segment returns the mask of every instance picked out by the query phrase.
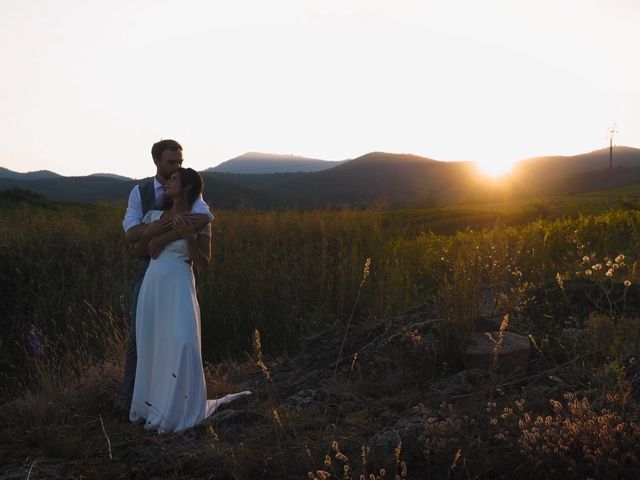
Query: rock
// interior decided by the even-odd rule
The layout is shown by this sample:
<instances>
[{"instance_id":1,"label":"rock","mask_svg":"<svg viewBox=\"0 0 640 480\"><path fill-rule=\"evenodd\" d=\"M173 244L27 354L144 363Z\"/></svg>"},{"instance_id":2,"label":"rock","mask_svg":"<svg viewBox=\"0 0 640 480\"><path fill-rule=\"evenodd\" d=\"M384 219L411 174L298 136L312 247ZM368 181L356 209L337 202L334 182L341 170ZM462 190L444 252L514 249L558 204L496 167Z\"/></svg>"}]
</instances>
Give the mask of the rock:
<instances>
[{"instance_id":1,"label":"rock","mask_svg":"<svg viewBox=\"0 0 640 480\"><path fill-rule=\"evenodd\" d=\"M629 382L630 390L630 394L631 400L635 406L640 403L640 361L634 357L629 360L625 369L625 380Z\"/></svg>"},{"instance_id":2,"label":"rock","mask_svg":"<svg viewBox=\"0 0 640 480\"><path fill-rule=\"evenodd\" d=\"M383 432L380 432L374 435L371 441L372 445L379 448L391 451L396 448L398 444L402 441L400 434L396 429L392 428Z\"/></svg>"},{"instance_id":3,"label":"rock","mask_svg":"<svg viewBox=\"0 0 640 480\"><path fill-rule=\"evenodd\" d=\"M424 427L426 419L438 414L435 411L423 406L414 407L414 408L396 421L392 427L377 433L373 436L371 442L372 446L385 450L389 453L393 452L398 446L401 441L405 449L409 446L418 445L418 440L424 431Z\"/></svg>"},{"instance_id":4,"label":"rock","mask_svg":"<svg viewBox=\"0 0 640 480\"><path fill-rule=\"evenodd\" d=\"M241 410L225 409L213 414L207 422L217 426L226 426L232 424L241 424L252 423L263 418L261 414L248 410Z\"/></svg>"},{"instance_id":5,"label":"rock","mask_svg":"<svg viewBox=\"0 0 640 480\"><path fill-rule=\"evenodd\" d=\"M443 394L452 396L457 395L464 395L472 392L476 389L478 385L485 383L489 375L487 371L481 369L471 368L439 380L433 384L433 388L438 392Z\"/></svg>"},{"instance_id":6,"label":"rock","mask_svg":"<svg viewBox=\"0 0 640 480\"><path fill-rule=\"evenodd\" d=\"M479 332L483 332L490 331L499 330L502 320L502 319L496 316L491 317L485 315L481 315L474 321L474 331Z\"/></svg>"},{"instance_id":7,"label":"rock","mask_svg":"<svg viewBox=\"0 0 640 480\"><path fill-rule=\"evenodd\" d=\"M287 399L287 406L292 409L310 408L319 409L323 409L330 405L334 406L340 403L340 399L337 395L329 393L323 390L307 389L302 389Z\"/></svg>"},{"instance_id":8,"label":"rock","mask_svg":"<svg viewBox=\"0 0 640 480\"><path fill-rule=\"evenodd\" d=\"M308 389L302 389L288 399L288 404L289 408L303 407L307 407L318 402L318 393L316 390Z\"/></svg>"},{"instance_id":9,"label":"rock","mask_svg":"<svg viewBox=\"0 0 640 480\"><path fill-rule=\"evenodd\" d=\"M494 332L474 333L472 336L471 342L466 351L464 359L465 366L472 369L472 367L490 369L494 367L494 359L496 360L498 369L504 372L526 371L531 348L529 338L525 336L509 332L504 332L504 337L502 345L496 351L496 346L501 332L493 331Z\"/></svg>"},{"instance_id":10,"label":"rock","mask_svg":"<svg viewBox=\"0 0 640 480\"><path fill-rule=\"evenodd\" d=\"M562 340L576 341L583 337L587 333L587 329L567 328L562 329L560 336Z\"/></svg>"}]
</instances>

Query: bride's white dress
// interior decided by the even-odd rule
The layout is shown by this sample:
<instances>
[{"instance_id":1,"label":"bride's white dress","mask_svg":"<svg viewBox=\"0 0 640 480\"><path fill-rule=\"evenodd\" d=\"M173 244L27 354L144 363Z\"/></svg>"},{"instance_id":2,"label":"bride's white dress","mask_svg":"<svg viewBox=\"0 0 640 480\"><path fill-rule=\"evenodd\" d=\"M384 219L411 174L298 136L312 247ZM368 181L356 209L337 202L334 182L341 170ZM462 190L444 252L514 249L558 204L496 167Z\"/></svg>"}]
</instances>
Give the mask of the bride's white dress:
<instances>
[{"instance_id":1,"label":"bride's white dress","mask_svg":"<svg viewBox=\"0 0 640 480\"><path fill-rule=\"evenodd\" d=\"M198 424L212 414L217 407L250 392L244 392L227 395L220 399L208 400L201 354L200 323L200 310L196 296L195 283L191 265L187 262L190 258L186 241L182 239L169 243L157 258L151 260L140 289L136 313L137 364L130 420L136 422L145 419L145 428L160 431L182 431ZM144 218L143 223L149 223L161 217L163 211L151 210Z\"/></svg>"}]
</instances>

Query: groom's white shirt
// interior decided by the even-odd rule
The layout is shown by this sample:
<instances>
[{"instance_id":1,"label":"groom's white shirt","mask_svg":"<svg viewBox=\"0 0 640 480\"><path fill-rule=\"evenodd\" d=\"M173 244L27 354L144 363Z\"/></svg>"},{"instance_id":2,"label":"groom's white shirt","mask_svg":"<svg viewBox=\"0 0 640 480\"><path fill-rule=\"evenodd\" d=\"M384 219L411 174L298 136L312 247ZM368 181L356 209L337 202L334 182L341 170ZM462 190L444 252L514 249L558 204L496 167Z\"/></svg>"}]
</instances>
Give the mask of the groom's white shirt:
<instances>
[{"instance_id":1,"label":"groom's white shirt","mask_svg":"<svg viewBox=\"0 0 640 480\"><path fill-rule=\"evenodd\" d=\"M128 204L122 225L125 232L133 227L141 224L144 216L142 206L141 194L139 185L135 185L130 193ZM204 201L200 194L192 206L191 213L204 214L208 216L211 221L214 217L208 206ZM154 177L154 188L156 203L164 192L164 186ZM205 233L204 228L202 233Z\"/></svg>"}]
</instances>

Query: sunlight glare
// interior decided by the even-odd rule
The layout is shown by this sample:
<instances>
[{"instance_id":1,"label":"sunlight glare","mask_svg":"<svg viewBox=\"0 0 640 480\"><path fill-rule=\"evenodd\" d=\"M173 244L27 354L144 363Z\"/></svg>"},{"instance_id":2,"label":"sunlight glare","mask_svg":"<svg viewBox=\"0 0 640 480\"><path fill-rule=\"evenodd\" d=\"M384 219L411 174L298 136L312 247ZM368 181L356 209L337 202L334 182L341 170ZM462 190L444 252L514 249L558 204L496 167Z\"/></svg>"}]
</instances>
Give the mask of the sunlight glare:
<instances>
[{"instance_id":1,"label":"sunlight glare","mask_svg":"<svg viewBox=\"0 0 640 480\"><path fill-rule=\"evenodd\" d=\"M487 160L483 161L478 161L474 163L479 172L484 175L496 179L502 177L507 174L512 170L513 166L512 162L503 162L495 160Z\"/></svg>"}]
</instances>

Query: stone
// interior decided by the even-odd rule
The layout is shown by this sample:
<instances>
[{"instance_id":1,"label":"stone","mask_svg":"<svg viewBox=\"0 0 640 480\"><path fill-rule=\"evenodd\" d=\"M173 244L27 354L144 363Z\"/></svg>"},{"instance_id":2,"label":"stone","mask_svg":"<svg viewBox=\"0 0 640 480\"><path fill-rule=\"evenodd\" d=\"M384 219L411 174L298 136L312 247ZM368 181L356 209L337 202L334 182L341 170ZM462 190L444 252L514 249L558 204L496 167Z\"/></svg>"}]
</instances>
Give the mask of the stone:
<instances>
[{"instance_id":1,"label":"stone","mask_svg":"<svg viewBox=\"0 0 640 480\"><path fill-rule=\"evenodd\" d=\"M498 342L500 333L498 330L492 332L476 333L472 334L471 342L465 353L464 360L466 368L478 368L491 369L496 367L503 372L507 372L526 371L530 354L531 346L530 341L528 337L510 332L504 332L504 337L502 345L496 350L496 346Z\"/></svg>"},{"instance_id":2,"label":"stone","mask_svg":"<svg viewBox=\"0 0 640 480\"><path fill-rule=\"evenodd\" d=\"M490 374L485 370L473 368L469 368L448 377L439 380L433 384L433 389L439 393L451 396L464 395L471 393L476 390L478 385L486 383Z\"/></svg>"},{"instance_id":3,"label":"stone","mask_svg":"<svg viewBox=\"0 0 640 480\"><path fill-rule=\"evenodd\" d=\"M640 361L634 357L630 359L627 363L625 370L625 380L629 383L630 391L630 397L633 405L637 405L640 404Z\"/></svg>"},{"instance_id":4,"label":"stone","mask_svg":"<svg viewBox=\"0 0 640 480\"><path fill-rule=\"evenodd\" d=\"M575 341L579 340L584 337L587 333L587 329L569 328L563 328L560 335L562 340L569 341Z\"/></svg>"},{"instance_id":5,"label":"stone","mask_svg":"<svg viewBox=\"0 0 640 480\"><path fill-rule=\"evenodd\" d=\"M248 410L240 410L227 409L214 413L208 420L208 422L217 426L232 424L243 424L252 423L261 420L263 416L255 412Z\"/></svg>"},{"instance_id":6,"label":"stone","mask_svg":"<svg viewBox=\"0 0 640 480\"><path fill-rule=\"evenodd\" d=\"M380 432L374 435L371 441L373 446L391 451L402 441L402 439L398 431L392 428L383 432Z\"/></svg>"}]
</instances>

